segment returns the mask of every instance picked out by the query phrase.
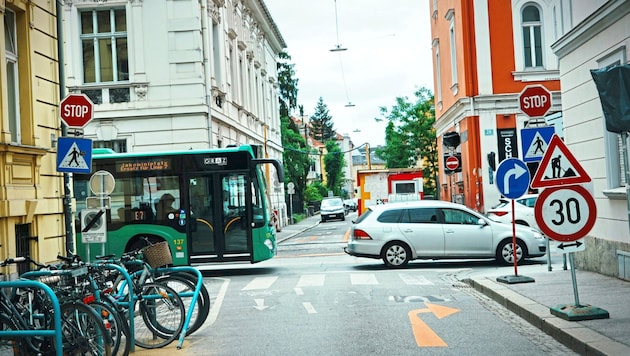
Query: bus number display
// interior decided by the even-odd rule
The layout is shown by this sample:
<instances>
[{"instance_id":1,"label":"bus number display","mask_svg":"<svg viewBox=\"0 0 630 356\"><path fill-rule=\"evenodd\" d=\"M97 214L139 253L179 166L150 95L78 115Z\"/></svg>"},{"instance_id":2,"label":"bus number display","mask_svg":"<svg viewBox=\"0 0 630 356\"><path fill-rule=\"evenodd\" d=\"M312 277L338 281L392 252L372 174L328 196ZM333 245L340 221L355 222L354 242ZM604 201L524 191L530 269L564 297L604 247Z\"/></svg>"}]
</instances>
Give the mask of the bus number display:
<instances>
[{"instance_id":1,"label":"bus number display","mask_svg":"<svg viewBox=\"0 0 630 356\"><path fill-rule=\"evenodd\" d=\"M170 161L165 159L160 158L152 160L140 162L137 161L133 162L121 162L116 165L117 172L130 172L153 171L157 171L166 170L171 168Z\"/></svg>"}]
</instances>

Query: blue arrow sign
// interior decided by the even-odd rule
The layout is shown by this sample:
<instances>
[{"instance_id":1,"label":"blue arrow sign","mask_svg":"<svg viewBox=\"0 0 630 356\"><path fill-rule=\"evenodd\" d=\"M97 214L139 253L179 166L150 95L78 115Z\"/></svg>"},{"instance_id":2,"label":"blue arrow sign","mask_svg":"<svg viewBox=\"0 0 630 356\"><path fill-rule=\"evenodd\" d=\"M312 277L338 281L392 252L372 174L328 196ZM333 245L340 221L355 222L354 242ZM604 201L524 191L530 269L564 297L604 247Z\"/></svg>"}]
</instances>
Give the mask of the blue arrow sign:
<instances>
[{"instance_id":1,"label":"blue arrow sign","mask_svg":"<svg viewBox=\"0 0 630 356\"><path fill-rule=\"evenodd\" d=\"M510 158L501 162L497 168L496 175L496 185L500 193L508 199L516 199L520 197L528 191L530 180L529 171L525 162L515 158Z\"/></svg>"},{"instance_id":2,"label":"blue arrow sign","mask_svg":"<svg viewBox=\"0 0 630 356\"><path fill-rule=\"evenodd\" d=\"M92 150L92 140L83 138L65 137L61 137L58 139L57 162L57 172L80 173L84 173L88 174L91 172Z\"/></svg>"},{"instance_id":3,"label":"blue arrow sign","mask_svg":"<svg viewBox=\"0 0 630 356\"><path fill-rule=\"evenodd\" d=\"M547 126L543 127L537 127L521 129L521 138L523 157L523 161L528 162L532 162L541 161L544 154L551 139L555 132L555 128L552 126Z\"/></svg>"}]
</instances>

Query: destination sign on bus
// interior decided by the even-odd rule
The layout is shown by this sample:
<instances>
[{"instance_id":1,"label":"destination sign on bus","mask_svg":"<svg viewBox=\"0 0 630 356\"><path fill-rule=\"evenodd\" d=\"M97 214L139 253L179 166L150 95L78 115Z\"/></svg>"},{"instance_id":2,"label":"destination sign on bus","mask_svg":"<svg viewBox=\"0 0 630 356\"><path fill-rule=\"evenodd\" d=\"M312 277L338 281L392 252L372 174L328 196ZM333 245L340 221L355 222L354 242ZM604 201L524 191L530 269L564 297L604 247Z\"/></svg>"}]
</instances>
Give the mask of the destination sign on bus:
<instances>
[{"instance_id":1,"label":"destination sign on bus","mask_svg":"<svg viewBox=\"0 0 630 356\"><path fill-rule=\"evenodd\" d=\"M155 171L166 170L171 168L170 160L162 158L156 158L151 160L143 161L137 161L119 162L116 166L116 172L130 172L151 171Z\"/></svg>"}]
</instances>

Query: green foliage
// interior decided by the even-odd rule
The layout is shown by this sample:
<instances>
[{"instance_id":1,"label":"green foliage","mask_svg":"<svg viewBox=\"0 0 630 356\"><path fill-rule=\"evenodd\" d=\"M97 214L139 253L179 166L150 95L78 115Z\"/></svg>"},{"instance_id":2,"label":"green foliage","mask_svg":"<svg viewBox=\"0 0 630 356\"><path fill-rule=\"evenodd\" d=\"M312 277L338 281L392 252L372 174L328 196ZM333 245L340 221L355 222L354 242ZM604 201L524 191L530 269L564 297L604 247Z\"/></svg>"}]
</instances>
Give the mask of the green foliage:
<instances>
[{"instance_id":1,"label":"green foliage","mask_svg":"<svg viewBox=\"0 0 630 356\"><path fill-rule=\"evenodd\" d=\"M315 108L315 113L310 117L310 121L311 131L309 135L322 143L335 138L336 133L333 127L332 117L329 115L329 111L327 105L323 103L323 99L321 96Z\"/></svg>"},{"instance_id":2,"label":"green foliage","mask_svg":"<svg viewBox=\"0 0 630 356\"><path fill-rule=\"evenodd\" d=\"M424 181L424 195L436 195L436 182L438 170L437 143L435 130L433 126L435 121L434 100L433 95L428 88L420 88L415 93L415 102L411 102L407 97L396 97L396 104L389 109L380 107L381 118L376 118L377 122L385 119L389 121L386 131L386 144L384 148L377 150L377 154L385 160L388 168L405 168L415 166L418 159L422 159L422 166Z\"/></svg>"},{"instance_id":3,"label":"green foliage","mask_svg":"<svg viewBox=\"0 0 630 356\"><path fill-rule=\"evenodd\" d=\"M323 197L326 192L326 187L324 187L319 180L308 185L304 193L304 198L305 202L317 201L321 201Z\"/></svg>"},{"instance_id":4,"label":"green foliage","mask_svg":"<svg viewBox=\"0 0 630 356\"><path fill-rule=\"evenodd\" d=\"M298 79L294 78L295 72L293 68L294 64L290 63L291 57L287 52L280 52L278 56L277 69L279 92L280 116L283 117L288 117L290 109L295 109L297 104L298 86Z\"/></svg>"},{"instance_id":5,"label":"green foliage","mask_svg":"<svg viewBox=\"0 0 630 356\"><path fill-rule=\"evenodd\" d=\"M337 142L333 140L326 141L326 147L327 153L324 157L324 161L326 173L326 185L328 190L332 191L335 196L341 196L341 187L344 182L343 179L343 169L346 163L345 158Z\"/></svg>"},{"instance_id":6,"label":"green foliage","mask_svg":"<svg viewBox=\"0 0 630 356\"><path fill-rule=\"evenodd\" d=\"M306 182L309 169L312 162L309 154L309 149L303 136L300 135L299 131L294 122L287 117L281 117L281 130L282 144L284 148L283 156L283 160L285 175L285 183L293 182L295 186L296 194L302 196L306 187Z\"/></svg>"}]
</instances>

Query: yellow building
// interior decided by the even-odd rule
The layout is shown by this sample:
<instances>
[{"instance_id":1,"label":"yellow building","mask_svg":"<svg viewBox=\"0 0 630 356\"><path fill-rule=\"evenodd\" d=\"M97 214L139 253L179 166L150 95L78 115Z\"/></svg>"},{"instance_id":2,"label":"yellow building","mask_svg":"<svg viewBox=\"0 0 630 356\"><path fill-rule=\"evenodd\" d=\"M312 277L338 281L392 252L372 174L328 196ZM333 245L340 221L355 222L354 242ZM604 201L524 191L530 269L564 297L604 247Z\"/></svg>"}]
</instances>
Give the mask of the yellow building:
<instances>
[{"instance_id":1,"label":"yellow building","mask_svg":"<svg viewBox=\"0 0 630 356\"><path fill-rule=\"evenodd\" d=\"M56 260L56 254L65 252L65 230L63 210L63 175L56 171L56 143L60 133L61 122L58 117L59 89L56 19L56 2L45 0L0 0L0 12L4 34L0 38L0 54L2 62L0 69L1 90L0 103L1 113L0 134L0 259L29 254L34 259L44 262ZM7 274L15 274L17 269L0 270L0 279L8 278Z\"/></svg>"}]
</instances>

